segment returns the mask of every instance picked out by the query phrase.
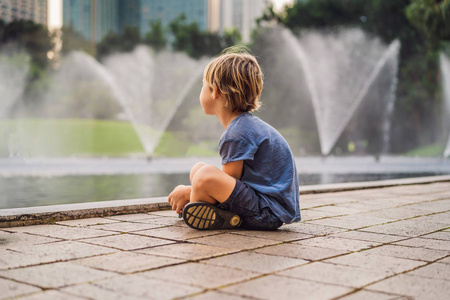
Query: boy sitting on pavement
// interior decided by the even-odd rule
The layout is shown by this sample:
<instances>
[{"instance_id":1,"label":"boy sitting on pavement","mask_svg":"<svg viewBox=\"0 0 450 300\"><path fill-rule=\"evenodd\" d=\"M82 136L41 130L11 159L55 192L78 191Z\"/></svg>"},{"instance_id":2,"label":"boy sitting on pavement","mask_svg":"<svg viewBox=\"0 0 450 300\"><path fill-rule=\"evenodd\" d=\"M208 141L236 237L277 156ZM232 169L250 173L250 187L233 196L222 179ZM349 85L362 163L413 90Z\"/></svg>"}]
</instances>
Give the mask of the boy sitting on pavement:
<instances>
[{"instance_id":1,"label":"boy sitting on pavement","mask_svg":"<svg viewBox=\"0 0 450 300\"><path fill-rule=\"evenodd\" d=\"M167 198L173 210L182 215L188 226L197 229L227 229L238 228L261 230L275 230L285 223L300 221L299 195L299 185L295 161L288 144L278 131L251 113L260 107L259 100L263 85L263 74L255 57L245 52L235 53L230 49L209 63L204 72L202 89L200 95L200 102L205 114L217 116L225 130L219 142L219 150L222 160L222 169L201 162L194 165L190 173L191 186L177 186Z\"/></svg>"}]
</instances>

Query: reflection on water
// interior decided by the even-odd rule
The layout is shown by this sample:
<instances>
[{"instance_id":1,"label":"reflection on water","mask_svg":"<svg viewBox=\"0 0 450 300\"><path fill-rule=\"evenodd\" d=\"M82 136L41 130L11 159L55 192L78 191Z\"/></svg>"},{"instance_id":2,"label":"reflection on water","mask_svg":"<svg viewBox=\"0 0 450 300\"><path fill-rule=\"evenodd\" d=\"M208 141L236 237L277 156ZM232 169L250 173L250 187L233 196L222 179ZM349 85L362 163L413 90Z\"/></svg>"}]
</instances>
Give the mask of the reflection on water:
<instances>
[{"instance_id":1,"label":"reflection on water","mask_svg":"<svg viewBox=\"0 0 450 300\"><path fill-rule=\"evenodd\" d=\"M146 198L150 197L167 196L177 184L189 184L189 173L177 173L175 174L148 174L126 175L112 175L58 176L53 177L31 176L0 177L0 209L72 203L126 199ZM443 173L393 173L389 174L300 174L299 178L302 185L366 181L413 177L439 175Z\"/></svg>"}]
</instances>

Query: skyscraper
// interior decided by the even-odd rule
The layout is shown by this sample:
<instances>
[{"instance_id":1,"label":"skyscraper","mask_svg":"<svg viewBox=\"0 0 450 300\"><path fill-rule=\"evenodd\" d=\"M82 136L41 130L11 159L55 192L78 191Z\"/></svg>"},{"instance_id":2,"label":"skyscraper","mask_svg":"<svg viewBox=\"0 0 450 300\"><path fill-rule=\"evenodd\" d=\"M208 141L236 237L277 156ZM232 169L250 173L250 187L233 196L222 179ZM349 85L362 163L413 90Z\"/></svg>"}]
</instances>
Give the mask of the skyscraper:
<instances>
[{"instance_id":1,"label":"skyscraper","mask_svg":"<svg viewBox=\"0 0 450 300\"><path fill-rule=\"evenodd\" d=\"M187 23L197 22L200 30L209 30L209 25L208 15L209 9L209 2L212 0L141 0L141 22L140 26L141 34L147 33L150 29L150 22L160 20L163 26L167 27L171 21L183 14L185 15Z\"/></svg>"},{"instance_id":2,"label":"skyscraper","mask_svg":"<svg viewBox=\"0 0 450 300\"><path fill-rule=\"evenodd\" d=\"M235 27L241 33L243 41L246 42L250 41L251 30L256 27L256 19L262 16L264 10L268 2L267 0L221 0L220 7L220 32L222 33Z\"/></svg>"},{"instance_id":3,"label":"skyscraper","mask_svg":"<svg viewBox=\"0 0 450 300\"><path fill-rule=\"evenodd\" d=\"M77 32L83 35L84 38L93 42L99 42L110 32L118 33L122 31L125 26L134 26L138 27L139 23L139 14L140 0L63 0L63 25L72 27Z\"/></svg>"},{"instance_id":4,"label":"skyscraper","mask_svg":"<svg viewBox=\"0 0 450 300\"><path fill-rule=\"evenodd\" d=\"M47 24L47 0L0 0L0 19L7 23L19 19L28 20L45 25Z\"/></svg>"}]
</instances>

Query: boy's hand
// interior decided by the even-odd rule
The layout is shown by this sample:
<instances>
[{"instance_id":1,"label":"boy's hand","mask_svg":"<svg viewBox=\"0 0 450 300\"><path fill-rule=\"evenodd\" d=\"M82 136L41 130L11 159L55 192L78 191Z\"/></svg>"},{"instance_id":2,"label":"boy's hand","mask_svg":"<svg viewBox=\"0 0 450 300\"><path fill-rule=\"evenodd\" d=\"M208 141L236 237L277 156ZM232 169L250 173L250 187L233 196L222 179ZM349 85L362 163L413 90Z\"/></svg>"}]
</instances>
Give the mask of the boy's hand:
<instances>
[{"instance_id":1,"label":"boy's hand","mask_svg":"<svg viewBox=\"0 0 450 300\"><path fill-rule=\"evenodd\" d=\"M172 206L172 210L175 210L177 214L181 214L184 207L190 200L191 186L181 185L179 185L170 193L168 197L168 201L171 205Z\"/></svg>"}]
</instances>

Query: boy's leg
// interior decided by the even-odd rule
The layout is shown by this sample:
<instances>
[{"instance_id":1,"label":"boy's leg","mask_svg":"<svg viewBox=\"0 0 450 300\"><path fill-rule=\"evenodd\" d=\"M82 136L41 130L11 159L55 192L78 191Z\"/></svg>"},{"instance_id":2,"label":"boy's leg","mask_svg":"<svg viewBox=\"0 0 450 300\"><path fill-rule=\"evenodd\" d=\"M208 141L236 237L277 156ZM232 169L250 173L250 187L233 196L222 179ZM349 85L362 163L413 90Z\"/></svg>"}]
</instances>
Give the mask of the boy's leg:
<instances>
[{"instance_id":1,"label":"boy's leg","mask_svg":"<svg viewBox=\"0 0 450 300\"><path fill-rule=\"evenodd\" d=\"M195 165L191 172L191 189L190 202L207 202L213 204L222 203L227 200L233 191L236 184L236 179L230 176L221 170L214 166L201 163Z\"/></svg>"}]
</instances>

